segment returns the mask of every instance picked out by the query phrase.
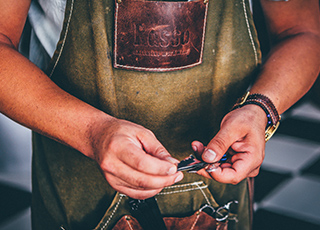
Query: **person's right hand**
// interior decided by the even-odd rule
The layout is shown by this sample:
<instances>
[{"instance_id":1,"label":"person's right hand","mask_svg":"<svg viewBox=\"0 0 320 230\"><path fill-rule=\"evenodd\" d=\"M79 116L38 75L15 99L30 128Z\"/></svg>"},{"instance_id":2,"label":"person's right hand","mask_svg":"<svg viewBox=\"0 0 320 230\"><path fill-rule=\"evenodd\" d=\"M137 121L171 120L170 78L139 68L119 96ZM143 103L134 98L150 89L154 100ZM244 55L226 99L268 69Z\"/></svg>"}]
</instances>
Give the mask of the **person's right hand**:
<instances>
[{"instance_id":1,"label":"person's right hand","mask_svg":"<svg viewBox=\"0 0 320 230\"><path fill-rule=\"evenodd\" d=\"M177 166L178 160L174 159L156 138L154 134L149 130L141 126L128 121L113 118L102 124L93 130L93 141L94 153L90 157L97 161L100 166L105 177L109 184L117 191L136 199L145 199L153 196L160 192L164 187L169 186L183 179L183 172L177 172Z\"/></svg>"}]
</instances>

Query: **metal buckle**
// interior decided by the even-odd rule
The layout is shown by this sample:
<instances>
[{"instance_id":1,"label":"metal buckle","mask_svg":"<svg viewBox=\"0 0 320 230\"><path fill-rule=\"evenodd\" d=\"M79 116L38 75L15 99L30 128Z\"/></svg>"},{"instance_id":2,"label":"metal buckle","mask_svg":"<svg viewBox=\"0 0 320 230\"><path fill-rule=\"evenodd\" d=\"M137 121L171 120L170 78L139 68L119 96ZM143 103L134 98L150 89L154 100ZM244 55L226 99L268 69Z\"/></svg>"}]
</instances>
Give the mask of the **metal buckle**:
<instances>
[{"instance_id":1,"label":"metal buckle","mask_svg":"<svg viewBox=\"0 0 320 230\"><path fill-rule=\"evenodd\" d=\"M265 133L265 141L267 142L274 134L278 128L280 124L280 121L278 121L276 125L269 126L266 130Z\"/></svg>"}]
</instances>

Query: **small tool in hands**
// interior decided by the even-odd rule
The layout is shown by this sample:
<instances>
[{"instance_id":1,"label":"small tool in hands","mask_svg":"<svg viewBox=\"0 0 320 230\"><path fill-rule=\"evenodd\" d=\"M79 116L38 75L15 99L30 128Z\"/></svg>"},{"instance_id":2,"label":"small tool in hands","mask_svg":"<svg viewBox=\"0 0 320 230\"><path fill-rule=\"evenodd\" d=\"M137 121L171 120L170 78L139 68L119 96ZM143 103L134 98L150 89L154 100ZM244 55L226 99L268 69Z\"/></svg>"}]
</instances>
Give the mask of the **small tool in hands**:
<instances>
[{"instance_id":1,"label":"small tool in hands","mask_svg":"<svg viewBox=\"0 0 320 230\"><path fill-rule=\"evenodd\" d=\"M165 230L166 228L165 223L164 223L158 206L155 197L151 197L151 198L144 200L132 199L131 197L129 200L129 204L131 208L131 212L133 216L137 219L141 226L146 230ZM177 167L177 171L186 171L189 173L195 173L203 168L205 168L210 165L219 163L220 164L226 162L228 158L226 153L219 161L212 163L207 163L203 161L196 159L194 155L191 154L190 156L180 162Z\"/></svg>"},{"instance_id":2,"label":"small tool in hands","mask_svg":"<svg viewBox=\"0 0 320 230\"><path fill-rule=\"evenodd\" d=\"M212 163L208 163L203 161L201 161L195 158L195 156L191 154L191 155L180 162L177 167L177 171L185 171L189 173L195 173L200 170L210 165L217 164L225 163L227 160L228 158L226 153L219 161L217 161Z\"/></svg>"}]
</instances>

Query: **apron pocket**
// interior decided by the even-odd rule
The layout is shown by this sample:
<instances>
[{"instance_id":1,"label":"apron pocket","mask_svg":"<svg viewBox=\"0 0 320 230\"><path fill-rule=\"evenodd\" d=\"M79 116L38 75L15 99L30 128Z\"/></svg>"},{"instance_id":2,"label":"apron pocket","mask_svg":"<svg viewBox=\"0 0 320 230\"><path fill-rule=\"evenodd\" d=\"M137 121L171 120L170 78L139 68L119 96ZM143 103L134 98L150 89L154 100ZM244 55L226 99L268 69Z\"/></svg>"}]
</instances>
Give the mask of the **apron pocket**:
<instances>
[{"instance_id":1,"label":"apron pocket","mask_svg":"<svg viewBox=\"0 0 320 230\"><path fill-rule=\"evenodd\" d=\"M218 204L213 197L209 190L207 185L202 181L176 185L167 187L161 192L155 196L160 210L167 228L169 230L189 229L194 230L218 229L219 230L227 229L228 223L231 221L237 221L237 215L230 211L231 206L237 205L238 201L231 201L226 204ZM142 230L142 229L139 223L135 218L131 216L129 202L129 198L125 195L117 193L111 205L101 221L94 230L105 230L109 229L118 230Z\"/></svg>"},{"instance_id":2,"label":"apron pocket","mask_svg":"<svg viewBox=\"0 0 320 230\"><path fill-rule=\"evenodd\" d=\"M228 225L228 221L224 222L219 222L211 216L201 210L199 210L191 216L179 218L180 217L165 217L164 220L167 230L227 230ZM127 215L121 218L117 223L112 230L143 230L138 221L134 217Z\"/></svg>"}]
</instances>

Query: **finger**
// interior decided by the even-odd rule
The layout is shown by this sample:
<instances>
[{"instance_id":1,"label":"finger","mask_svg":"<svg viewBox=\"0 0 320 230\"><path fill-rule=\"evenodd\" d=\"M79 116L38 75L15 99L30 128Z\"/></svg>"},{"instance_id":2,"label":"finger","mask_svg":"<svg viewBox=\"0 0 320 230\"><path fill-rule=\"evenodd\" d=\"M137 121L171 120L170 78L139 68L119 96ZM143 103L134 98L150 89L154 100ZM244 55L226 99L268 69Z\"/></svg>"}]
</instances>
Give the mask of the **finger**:
<instances>
[{"instance_id":1,"label":"finger","mask_svg":"<svg viewBox=\"0 0 320 230\"><path fill-rule=\"evenodd\" d=\"M139 133L137 136L142 145L144 150L149 154L160 159L167 161L173 164L178 164L179 162L180 161L172 157L169 153L164 147L156 138L155 136L151 131L147 130L146 132Z\"/></svg>"},{"instance_id":2,"label":"finger","mask_svg":"<svg viewBox=\"0 0 320 230\"><path fill-rule=\"evenodd\" d=\"M146 174L136 170L118 160L107 165L109 166L102 168L104 172L106 179L108 180L114 176L120 179L130 185L130 187L138 189L159 189L173 184L183 179L183 173L179 172L172 175L163 176Z\"/></svg>"},{"instance_id":3,"label":"finger","mask_svg":"<svg viewBox=\"0 0 320 230\"><path fill-rule=\"evenodd\" d=\"M123 193L134 199L137 199L142 200L147 199L156 195L160 192L161 192L161 189L157 190L153 190L139 191L137 190L124 187L123 189L124 191Z\"/></svg>"},{"instance_id":4,"label":"finger","mask_svg":"<svg viewBox=\"0 0 320 230\"><path fill-rule=\"evenodd\" d=\"M234 168L237 168L233 166L231 167L220 167L213 171L212 171L209 173L212 178L217 181L221 183L233 184L237 184L245 178L247 177L247 174L242 172L242 173L238 171Z\"/></svg>"},{"instance_id":5,"label":"finger","mask_svg":"<svg viewBox=\"0 0 320 230\"><path fill-rule=\"evenodd\" d=\"M195 152L201 154L202 154L205 148L203 144L201 142L197 141L193 141L191 144L192 148L194 151Z\"/></svg>"},{"instance_id":6,"label":"finger","mask_svg":"<svg viewBox=\"0 0 320 230\"><path fill-rule=\"evenodd\" d=\"M117 191L130 197L136 199L146 199L154 196L160 192L161 192L162 188L160 189L138 189L130 187L131 186L119 178L112 176L110 176L108 180L109 184Z\"/></svg>"},{"instance_id":7,"label":"finger","mask_svg":"<svg viewBox=\"0 0 320 230\"><path fill-rule=\"evenodd\" d=\"M123 193L130 197L134 199L143 200L147 199L156 195L160 192L161 192L161 189L157 190L138 191L133 189L128 188L124 188L125 192Z\"/></svg>"},{"instance_id":8,"label":"finger","mask_svg":"<svg viewBox=\"0 0 320 230\"><path fill-rule=\"evenodd\" d=\"M110 163L114 165L114 161L119 160L134 169L140 171L144 173L156 175L171 175L177 172L177 166L173 164L168 161L160 159L151 155L146 152L144 147L140 141L136 138L128 137L124 135L119 137L119 135L110 140L103 159L102 159L101 167L105 167L107 171ZM147 138L143 138L143 140L149 143L149 138L152 143L157 142L157 149L162 150L164 149L162 145L157 141L152 133L144 130L145 135ZM146 146L149 145L151 146L153 144L145 144ZM150 138L151 135L154 138Z\"/></svg>"},{"instance_id":9,"label":"finger","mask_svg":"<svg viewBox=\"0 0 320 230\"><path fill-rule=\"evenodd\" d=\"M177 165L163 159L158 158L152 155L147 154L144 150L137 146L133 144L128 144L125 148L121 149L121 153L122 153L119 157L119 159L127 165L131 167L131 168L144 173L154 175L163 175L161 176L171 175L175 174L177 171Z\"/></svg>"},{"instance_id":10,"label":"finger","mask_svg":"<svg viewBox=\"0 0 320 230\"><path fill-rule=\"evenodd\" d=\"M251 172L248 176L249 177L255 177L259 174L260 170L260 167L257 167L256 169Z\"/></svg>"},{"instance_id":11,"label":"finger","mask_svg":"<svg viewBox=\"0 0 320 230\"><path fill-rule=\"evenodd\" d=\"M221 129L217 134L210 142L207 146L202 155L202 159L208 163L212 163L220 160L222 157L228 150L233 143L240 139L239 135L237 133L228 131L227 129Z\"/></svg>"},{"instance_id":12,"label":"finger","mask_svg":"<svg viewBox=\"0 0 320 230\"><path fill-rule=\"evenodd\" d=\"M243 153L239 153L235 155L234 155L231 160L231 164L226 163L222 165L215 170L211 172L210 171L210 176L217 181L222 183L226 183L237 184L244 179L248 177L256 176L259 171L259 168L262 162L258 161L256 161L252 155L252 154Z\"/></svg>"},{"instance_id":13,"label":"finger","mask_svg":"<svg viewBox=\"0 0 320 230\"><path fill-rule=\"evenodd\" d=\"M171 163L172 164L173 164L177 165L180 161L175 158L174 158L166 151L161 151L158 153L156 153L152 156L154 156L165 161L167 161Z\"/></svg>"}]
</instances>

